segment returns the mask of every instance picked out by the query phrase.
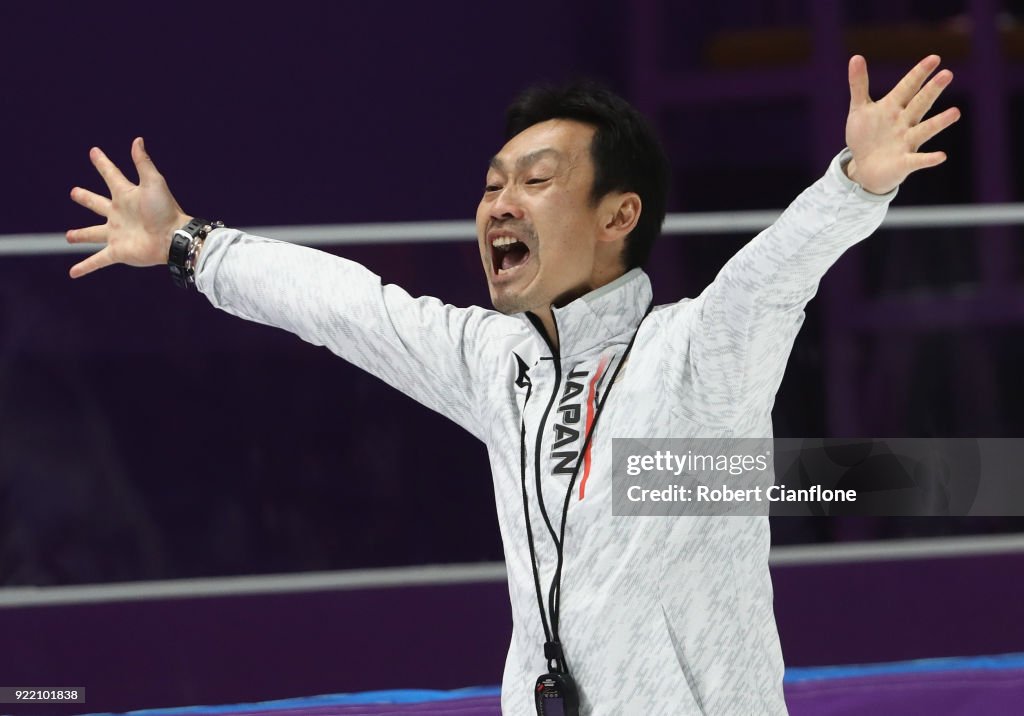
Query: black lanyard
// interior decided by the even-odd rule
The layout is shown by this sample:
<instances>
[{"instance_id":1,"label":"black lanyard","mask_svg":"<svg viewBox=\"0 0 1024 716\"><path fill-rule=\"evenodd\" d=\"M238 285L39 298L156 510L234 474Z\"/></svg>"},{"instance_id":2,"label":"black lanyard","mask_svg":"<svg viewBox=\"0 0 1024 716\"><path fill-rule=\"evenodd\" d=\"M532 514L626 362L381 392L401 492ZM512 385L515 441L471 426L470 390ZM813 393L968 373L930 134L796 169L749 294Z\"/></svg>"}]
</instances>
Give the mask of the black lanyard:
<instances>
[{"instance_id":1,"label":"black lanyard","mask_svg":"<svg viewBox=\"0 0 1024 716\"><path fill-rule=\"evenodd\" d=\"M553 358L555 362L556 380L552 398L542 419L537 446L537 490L539 505L556 549L557 561L548 596L548 608L545 609L529 510L529 500L526 487L526 435L525 412L532 390L532 385L527 376L523 381L528 389L521 424L521 478L525 521L536 595L546 641L544 647L545 657L548 661L548 668L555 674L570 674L559 636L560 594L561 578L564 562L564 542L568 511L575 483L595 429L620 371L625 364L644 321L654 307L652 301L641 319L612 375L604 395L597 405L592 423L588 429L564 498L559 535L555 535L546 511L540 488L540 450L546 418L560 388L560 358L557 351L553 350ZM550 611L550 626L547 618ZM544 336L542 327L538 326Z\"/></svg>"}]
</instances>

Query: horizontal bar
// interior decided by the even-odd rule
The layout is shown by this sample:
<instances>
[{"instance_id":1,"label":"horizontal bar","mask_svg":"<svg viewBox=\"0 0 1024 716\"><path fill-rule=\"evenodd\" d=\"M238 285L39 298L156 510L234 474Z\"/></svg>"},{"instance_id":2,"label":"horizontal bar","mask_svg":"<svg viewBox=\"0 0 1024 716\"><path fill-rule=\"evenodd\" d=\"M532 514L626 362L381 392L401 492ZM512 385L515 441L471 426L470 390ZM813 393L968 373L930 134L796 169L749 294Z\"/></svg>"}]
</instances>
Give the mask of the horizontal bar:
<instances>
[{"instance_id":1,"label":"horizontal bar","mask_svg":"<svg viewBox=\"0 0 1024 716\"><path fill-rule=\"evenodd\" d=\"M1009 534L1005 535L977 535L953 537L885 540L772 547L769 563L775 567L801 565L944 558L1006 554L1024 554L1024 534Z\"/></svg>"},{"instance_id":2,"label":"horizontal bar","mask_svg":"<svg viewBox=\"0 0 1024 716\"><path fill-rule=\"evenodd\" d=\"M251 227L244 230L254 234L310 246L361 245L464 241L475 240L476 230L473 221L429 221L416 222L271 226ZM1024 224L1024 204L971 204L944 206L899 207L890 209L882 228L935 228ZM728 234L755 232L765 228L777 219L782 211L762 211L687 213L676 213L667 215L663 230L663 235ZM64 234L52 233L0 234L0 256L91 253L96 250L95 245L67 244Z\"/></svg>"},{"instance_id":3,"label":"horizontal bar","mask_svg":"<svg viewBox=\"0 0 1024 716\"><path fill-rule=\"evenodd\" d=\"M507 578L506 566L500 562L441 565L293 574L151 581L77 586L20 587L0 588L0 609L36 606L182 598L194 598L279 593L302 593L316 591L452 585L468 583L505 582ZM802 565L956 557L1016 553L1024 554L1024 534L895 540L813 545L783 546L771 548L770 565L777 567Z\"/></svg>"},{"instance_id":4,"label":"horizontal bar","mask_svg":"<svg viewBox=\"0 0 1024 716\"><path fill-rule=\"evenodd\" d=\"M0 588L0 608L178 598L215 597L254 594L287 593L420 586L432 586L487 582L506 582L507 574L504 563L498 562L476 563L286 574L131 582L76 586L20 587Z\"/></svg>"}]
</instances>

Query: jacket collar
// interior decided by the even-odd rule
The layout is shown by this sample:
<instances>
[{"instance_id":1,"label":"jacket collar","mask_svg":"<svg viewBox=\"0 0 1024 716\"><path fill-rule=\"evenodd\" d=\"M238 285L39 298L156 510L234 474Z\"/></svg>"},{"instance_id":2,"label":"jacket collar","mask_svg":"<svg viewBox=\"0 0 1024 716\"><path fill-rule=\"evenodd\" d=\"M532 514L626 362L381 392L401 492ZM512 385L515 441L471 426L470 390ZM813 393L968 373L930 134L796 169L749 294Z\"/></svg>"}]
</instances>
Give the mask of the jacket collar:
<instances>
[{"instance_id":1,"label":"jacket collar","mask_svg":"<svg viewBox=\"0 0 1024 716\"><path fill-rule=\"evenodd\" d=\"M623 335L632 333L639 324L652 300L652 288L647 274L641 268L634 268L613 281L559 308L554 308L553 313L559 339L559 354L563 357L575 356ZM529 320L529 316L523 314L524 320ZM539 335L538 340L545 340Z\"/></svg>"}]
</instances>

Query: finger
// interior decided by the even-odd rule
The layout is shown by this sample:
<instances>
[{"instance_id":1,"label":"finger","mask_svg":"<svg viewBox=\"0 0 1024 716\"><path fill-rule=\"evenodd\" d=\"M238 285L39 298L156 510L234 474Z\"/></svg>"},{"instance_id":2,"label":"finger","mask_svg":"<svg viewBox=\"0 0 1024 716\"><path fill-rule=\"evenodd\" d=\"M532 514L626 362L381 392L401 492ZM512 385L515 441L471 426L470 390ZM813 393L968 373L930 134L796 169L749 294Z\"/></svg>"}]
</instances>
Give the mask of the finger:
<instances>
[{"instance_id":1,"label":"finger","mask_svg":"<svg viewBox=\"0 0 1024 716\"><path fill-rule=\"evenodd\" d=\"M106 243L107 239L107 227L104 225L96 225L90 227L70 230L66 232L66 238L69 243Z\"/></svg>"},{"instance_id":2,"label":"finger","mask_svg":"<svg viewBox=\"0 0 1024 716\"><path fill-rule=\"evenodd\" d=\"M946 152L936 151L938 152L920 153L916 153L909 156L908 165L909 163L909 171L912 172L937 166L946 161L947 157Z\"/></svg>"},{"instance_id":3,"label":"finger","mask_svg":"<svg viewBox=\"0 0 1024 716\"><path fill-rule=\"evenodd\" d=\"M909 72L905 75L887 97L896 100L902 108L907 106L922 86L927 78L938 66L941 60L938 55L930 55L922 60Z\"/></svg>"},{"instance_id":4,"label":"finger","mask_svg":"<svg viewBox=\"0 0 1024 716\"><path fill-rule=\"evenodd\" d=\"M850 59L848 71L851 99L851 110L870 102L869 89L869 82L866 63L866 59L859 55L855 55Z\"/></svg>"},{"instance_id":5,"label":"finger","mask_svg":"<svg viewBox=\"0 0 1024 716\"><path fill-rule=\"evenodd\" d=\"M97 147L93 147L90 151L90 159L104 180L111 193L128 189L133 186L110 159Z\"/></svg>"},{"instance_id":6,"label":"finger","mask_svg":"<svg viewBox=\"0 0 1024 716\"><path fill-rule=\"evenodd\" d=\"M912 148L915 150L960 119L961 114L959 108L953 107L919 124L910 130L908 134Z\"/></svg>"},{"instance_id":7,"label":"finger","mask_svg":"<svg viewBox=\"0 0 1024 716\"><path fill-rule=\"evenodd\" d=\"M141 184L147 184L163 179L145 148L143 137L137 137L133 142L131 150L131 154L137 170Z\"/></svg>"},{"instance_id":8,"label":"finger","mask_svg":"<svg viewBox=\"0 0 1024 716\"><path fill-rule=\"evenodd\" d=\"M912 126L918 123L931 108L944 89L950 84L953 78L953 73L948 70L943 70L937 74L915 95L906 108L905 115Z\"/></svg>"},{"instance_id":9,"label":"finger","mask_svg":"<svg viewBox=\"0 0 1024 716\"><path fill-rule=\"evenodd\" d=\"M84 207L103 217L108 217L111 211L112 203L110 199L85 189L78 187L74 187L71 191L70 195L72 200Z\"/></svg>"},{"instance_id":10,"label":"finger","mask_svg":"<svg viewBox=\"0 0 1024 716\"><path fill-rule=\"evenodd\" d=\"M109 247L104 248L82 261L72 267L69 272L71 278L78 278L115 263L111 255Z\"/></svg>"}]
</instances>

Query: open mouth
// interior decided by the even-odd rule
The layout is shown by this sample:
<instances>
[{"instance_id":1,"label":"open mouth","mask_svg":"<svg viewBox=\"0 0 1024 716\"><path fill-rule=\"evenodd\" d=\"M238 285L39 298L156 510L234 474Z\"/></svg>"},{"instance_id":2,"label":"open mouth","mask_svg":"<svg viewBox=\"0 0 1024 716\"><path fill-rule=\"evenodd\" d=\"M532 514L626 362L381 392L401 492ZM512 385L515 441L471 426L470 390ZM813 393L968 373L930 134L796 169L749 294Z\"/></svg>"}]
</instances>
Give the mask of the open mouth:
<instances>
[{"instance_id":1,"label":"open mouth","mask_svg":"<svg viewBox=\"0 0 1024 716\"><path fill-rule=\"evenodd\" d=\"M502 275L526 263L530 255L530 250L524 243L511 236L502 236L492 240L492 265L496 275Z\"/></svg>"}]
</instances>

